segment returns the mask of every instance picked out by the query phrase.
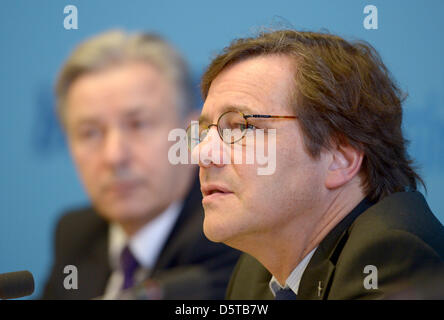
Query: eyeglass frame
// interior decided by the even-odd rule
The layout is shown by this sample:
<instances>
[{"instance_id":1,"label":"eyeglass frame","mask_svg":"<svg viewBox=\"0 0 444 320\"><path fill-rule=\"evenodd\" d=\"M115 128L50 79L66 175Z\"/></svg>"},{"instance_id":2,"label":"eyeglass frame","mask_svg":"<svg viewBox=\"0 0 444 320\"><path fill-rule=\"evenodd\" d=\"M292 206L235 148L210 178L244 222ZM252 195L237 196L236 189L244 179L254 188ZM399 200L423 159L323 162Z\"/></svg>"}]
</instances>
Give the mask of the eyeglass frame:
<instances>
[{"instance_id":1,"label":"eyeglass frame","mask_svg":"<svg viewBox=\"0 0 444 320\"><path fill-rule=\"evenodd\" d=\"M222 135L220 131L219 124L221 118L228 113L233 112L240 114L244 119L248 129L249 122L248 124L248 118L252 118L273 119L294 119L298 118L297 116L283 115L285 116L279 115L274 115L254 114L246 115L240 111L234 110L230 110L223 112L218 118L217 123L209 124L205 130L210 130L211 127L215 126L217 130L219 136L222 141L227 144L233 144L243 139L247 130L243 130L242 133L242 137L235 141L228 142L224 140ZM199 138L199 144L204 140ZM188 126L186 132L190 129L191 125L189 126ZM187 135L187 141L188 139L188 133Z\"/></svg>"}]
</instances>

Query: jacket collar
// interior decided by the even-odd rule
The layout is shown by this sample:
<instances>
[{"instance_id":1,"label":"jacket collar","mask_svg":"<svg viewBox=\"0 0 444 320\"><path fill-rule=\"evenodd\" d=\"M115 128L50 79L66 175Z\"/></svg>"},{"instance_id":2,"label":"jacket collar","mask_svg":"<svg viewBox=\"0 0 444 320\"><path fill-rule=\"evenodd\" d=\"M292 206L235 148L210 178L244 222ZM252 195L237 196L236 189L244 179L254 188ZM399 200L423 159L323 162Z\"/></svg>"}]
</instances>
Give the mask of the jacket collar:
<instances>
[{"instance_id":1,"label":"jacket collar","mask_svg":"<svg viewBox=\"0 0 444 320\"><path fill-rule=\"evenodd\" d=\"M298 299L305 299L322 300L328 288L339 255L348 237L348 230L350 226L358 216L375 204L365 197L339 224L335 226L321 242L309 263L301 279L298 295Z\"/></svg>"}]
</instances>

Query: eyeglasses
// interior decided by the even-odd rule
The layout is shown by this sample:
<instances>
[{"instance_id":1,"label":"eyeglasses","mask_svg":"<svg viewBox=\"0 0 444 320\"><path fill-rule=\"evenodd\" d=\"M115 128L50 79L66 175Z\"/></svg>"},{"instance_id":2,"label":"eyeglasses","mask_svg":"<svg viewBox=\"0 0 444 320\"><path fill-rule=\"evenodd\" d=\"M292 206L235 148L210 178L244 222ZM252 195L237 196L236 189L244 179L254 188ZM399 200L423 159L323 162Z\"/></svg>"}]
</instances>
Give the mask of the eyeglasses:
<instances>
[{"instance_id":1,"label":"eyeglasses","mask_svg":"<svg viewBox=\"0 0 444 320\"><path fill-rule=\"evenodd\" d=\"M188 147L191 151L200 143L204 140L208 133L209 129L213 126L217 127L218 134L223 141L228 144L232 144L243 139L248 130L253 130L257 128L249 122L248 119L255 118L278 119L294 119L298 117L296 116L263 115L259 114L246 115L241 112L235 111L227 111L220 115L216 124L211 124L206 126L199 123L198 132L197 131L197 125L190 125L187 129L187 137Z\"/></svg>"}]
</instances>

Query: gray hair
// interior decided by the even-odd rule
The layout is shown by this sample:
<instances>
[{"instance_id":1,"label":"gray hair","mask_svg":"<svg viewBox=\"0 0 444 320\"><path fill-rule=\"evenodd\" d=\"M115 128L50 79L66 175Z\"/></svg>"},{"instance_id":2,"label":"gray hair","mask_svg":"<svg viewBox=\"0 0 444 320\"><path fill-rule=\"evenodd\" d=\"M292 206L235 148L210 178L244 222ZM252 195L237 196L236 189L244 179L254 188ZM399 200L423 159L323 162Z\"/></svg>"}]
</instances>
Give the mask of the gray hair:
<instances>
[{"instance_id":1,"label":"gray hair","mask_svg":"<svg viewBox=\"0 0 444 320\"><path fill-rule=\"evenodd\" d=\"M84 74L104 69L116 64L129 61L141 61L149 63L163 72L169 80L176 84L178 91L178 109L182 115L186 115L193 108L194 102L191 78L185 61L175 49L158 35L145 33L139 33L129 34L120 30L112 30L89 39L78 46L69 57L63 66L56 83L57 113L63 125L65 124L66 98L69 89L73 82L79 77Z\"/></svg>"}]
</instances>

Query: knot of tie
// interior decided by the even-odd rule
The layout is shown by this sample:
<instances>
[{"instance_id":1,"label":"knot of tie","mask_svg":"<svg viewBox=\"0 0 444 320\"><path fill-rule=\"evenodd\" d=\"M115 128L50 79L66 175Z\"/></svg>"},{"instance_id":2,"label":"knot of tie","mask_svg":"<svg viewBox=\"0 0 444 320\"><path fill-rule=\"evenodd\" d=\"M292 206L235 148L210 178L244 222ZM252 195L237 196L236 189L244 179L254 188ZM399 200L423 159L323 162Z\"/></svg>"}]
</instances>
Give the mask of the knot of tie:
<instances>
[{"instance_id":1,"label":"knot of tie","mask_svg":"<svg viewBox=\"0 0 444 320\"><path fill-rule=\"evenodd\" d=\"M290 288L286 288L284 289L280 289L276 292L275 299L276 300L297 300L297 296Z\"/></svg>"},{"instance_id":2,"label":"knot of tie","mask_svg":"<svg viewBox=\"0 0 444 320\"><path fill-rule=\"evenodd\" d=\"M138 262L132 253L129 247L130 246L125 246L121 254L120 261L124 276L124 283L122 289L127 289L133 286L135 272L139 266Z\"/></svg>"}]
</instances>

